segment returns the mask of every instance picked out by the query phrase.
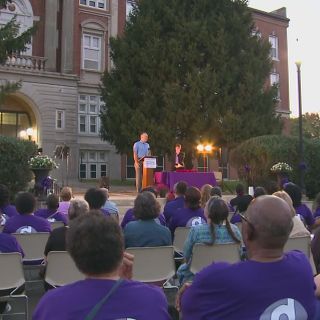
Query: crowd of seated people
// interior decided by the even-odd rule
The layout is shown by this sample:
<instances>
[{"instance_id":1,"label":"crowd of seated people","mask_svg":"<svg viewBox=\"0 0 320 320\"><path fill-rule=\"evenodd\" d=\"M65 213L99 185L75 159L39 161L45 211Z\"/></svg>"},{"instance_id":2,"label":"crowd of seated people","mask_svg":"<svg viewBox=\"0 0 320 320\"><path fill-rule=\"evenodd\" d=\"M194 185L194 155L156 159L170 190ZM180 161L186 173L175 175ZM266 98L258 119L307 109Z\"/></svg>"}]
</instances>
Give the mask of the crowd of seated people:
<instances>
[{"instance_id":1,"label":"crowd of seated people","mask_svg":"<svg viewBox=\"0 0 320 320\"><path fill-rule=\"evenodd\" d=\"M243 186L237 186L237 196L228 203L222 199L222 190L218 187L208 186L200 190L181 181L174 186L175 198L164 205L163 215L155 191L151 188L147 188L137 195L132 209L128 210L119 229L118 209L113 211L114 206L108 204L108 190L101 188L91 188L84 195L84 200L76 199L72 201L72 192L70 188L61 191L69 197L68 204L67 215L59 211L58 197L49 194L46 202L47 208L35 211L36 200L32 194L24 192L17 194L12 211L17 210L10 219L6 216L3 232L0 236L0 252L20 252L23 256L23 251L11 233L24 232L51 232L44 251L44 257L51 251L69 251L77 266L86 276L86 280L49 292L41 300L34 315L34 319L63 319L76 314L76 318L84 318L95 310L96 304L101 307L95 319L104 319L103 315L110 311L109 303L98 304L110 291L113 294L106 298L116 306L109 315L118 318L149 319L151 314L154 319L170 319L167 303L162 292L153 286L149 294L159 299L161 305L154 307L150 301L150 309L137 310L122 303L123 313L117 303L120 298L140 306L131 295L134 285L143 293L146 288L140 283L128 280L118 281L120 275L126 274L127 279L131 278L132 257L123 251L126 247L150 247L171 245L176 227L190 227L183 254L184 262L176 271L180 285L184 284L179 295L177 306L185 319L253 319L269 315L278 308L286 312L294 305L294 310L301 319L312 319L316 312L316 300L314 294L314 284L309 262L299 253L283 253L283 246L289 237L310 236L310 230L314 230L315 235L312 244L312 250L317 270L320 270L320 229L315 229L315 223L309 225L304 217L309 217L309 213L304 215L298 212L297 208L304 206L301 200L294 202L301 195L295 190L297 186L289 184L289 192L279 191L272 196L266 196L264 188L256 188L254 197L247 195ZM210 244L239 243L239 249L244 242L248 260L237 264L215 263L194 276L190 270L193 246L197 243ZM8 192L0 184L0 208L10 206ZM256 307L246 311L244 300L246 295L241 290L249 289L253 296L250 300ZM65 226L51 230L50 219L59 217L64 216ZM97 250L90 250L89 244L103 243L107 246L111 240L109 249L97 244ZM298 281L292 277L299 269L303 274L303 279ZM255 291L257 282L264 292L260 299ZM228 215L234 210L235 214L229 223ZM233 222L242 225L242 234ZM52 310L62 308L51 318ZM249 279L250 285L246 287L245 277ZM301 292L294 291L295 286L301 288ZM115 247L115 251L111 252L111 243ZM272 289L278 293L272 297ZM99 230L108 234L97 234ZM155 308L155 312L150 313L151 308ZM88 299L85 303L83 295ZM63 300L70 300L70 304ZM97 291L93 293L95 286Z\"/></svg>"}]
</instances>

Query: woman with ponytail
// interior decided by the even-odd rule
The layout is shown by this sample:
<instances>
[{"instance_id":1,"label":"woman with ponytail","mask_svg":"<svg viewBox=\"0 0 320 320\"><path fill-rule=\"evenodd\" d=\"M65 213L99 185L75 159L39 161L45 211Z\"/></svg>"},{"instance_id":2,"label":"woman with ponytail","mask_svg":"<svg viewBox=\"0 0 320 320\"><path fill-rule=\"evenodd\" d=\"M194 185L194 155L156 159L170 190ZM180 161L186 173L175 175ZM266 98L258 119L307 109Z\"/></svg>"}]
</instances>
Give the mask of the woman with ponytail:
<instances>
[{"instance_id":1,"label":"woman with ponytail","mask_svg":"<svg viewBox=\"0 0 320 320\"><path fill-rule=\"evenodd\" d=\"M184 255L185 263L180 266L177 272L178 278L181 284L187 281L191 281L194 275L189 268L191 263L193 246L197 243L203 243L209 245L231 243L239 243L239 249L242 239L241 234L237 226L232 224L228 220L228 214L229 212L228 207L225 201L218 197L212 197L207 203L204 213L207 219L207 224L198 225L191 228L187 239L184 246Z\"/></svg>"}]
</instances>

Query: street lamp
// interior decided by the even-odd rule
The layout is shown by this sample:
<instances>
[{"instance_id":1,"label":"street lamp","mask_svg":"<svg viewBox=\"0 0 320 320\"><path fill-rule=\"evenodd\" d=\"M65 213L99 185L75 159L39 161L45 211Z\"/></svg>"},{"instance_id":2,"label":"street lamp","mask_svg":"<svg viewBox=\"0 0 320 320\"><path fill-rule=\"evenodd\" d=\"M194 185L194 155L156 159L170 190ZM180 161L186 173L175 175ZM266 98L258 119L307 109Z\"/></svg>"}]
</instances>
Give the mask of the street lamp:
<instances>
[{"instance_id":1,"label":"street lamp","mask_svg":"<svg viewBox=\"0 0 320 320\"><path fill-rule=\"evenodd\" d=\"M196 148L197 148L197 151L203 155L204 163L205 172L206 171L208 171L207 161L206 156L213 151L213 146L210 144L198 144Z\"/></svg>"},{"instance_id":2,"label":"street lamp","mask_svg":"<svg viewBox=\"0 0 320 320\"><path fill-rule=\"evenodd\" d=\"M303 193L305 193L305 187L304 178L305 170L304 153L303 132L303 126L302 119L303 121L302 114L302 108L301 87L301 61L296 61L297 72L298 84L298 95L299 115L299 155L300 161L299 165L300 181L300 186L302 190Z\"/></svg>"},{"instance_id":3,"label":"street lamp","mask_svg":"<svg viewBox=\"0 0 320 320\"><path fill-rule=\"evenodd\" d=\"M34 134L33 127L32 129L31 127L27 129L26 132L27 135L30 142L32 140L33 132Z\"/></svg>"}]
</instances>

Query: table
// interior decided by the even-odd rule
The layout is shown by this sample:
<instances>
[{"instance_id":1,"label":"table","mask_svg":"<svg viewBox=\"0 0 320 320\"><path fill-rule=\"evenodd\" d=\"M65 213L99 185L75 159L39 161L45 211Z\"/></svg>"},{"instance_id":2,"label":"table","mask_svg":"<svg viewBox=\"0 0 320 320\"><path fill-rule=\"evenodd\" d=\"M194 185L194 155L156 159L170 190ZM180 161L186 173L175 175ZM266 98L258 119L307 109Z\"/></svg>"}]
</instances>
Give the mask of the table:
<instances>
[{"instance_id":1,"label":"table","mask_svg":"<svg viewBox=\"0 0 320 320\"><path fill-rule=\"evenodd\" d=\"M177 182L181 181L185 181L188 185L196 187L200 189L204 184L209 184L213 186L217 185L215 176L213 172L182 172L176 171L168 172L162 171L164 172L156 172L154 176L156 184L163 184L168 187L170 191L173 191L174 186Z\"/></svg>"}]
</instances>

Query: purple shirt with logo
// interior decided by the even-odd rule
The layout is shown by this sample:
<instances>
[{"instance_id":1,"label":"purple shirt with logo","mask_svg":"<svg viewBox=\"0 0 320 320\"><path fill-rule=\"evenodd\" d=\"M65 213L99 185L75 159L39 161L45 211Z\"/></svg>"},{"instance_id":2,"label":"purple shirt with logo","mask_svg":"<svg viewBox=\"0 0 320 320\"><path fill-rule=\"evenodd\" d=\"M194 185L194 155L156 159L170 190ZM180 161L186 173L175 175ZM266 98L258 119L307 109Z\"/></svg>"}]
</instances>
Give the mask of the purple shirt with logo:
<instances>
[{"instance_id":1,"label":"purple shirt with logo","mask_svg":"<svg viewBox=\"0 0 320 320\"><path fill-rule=\"evenodd\" d=\"M114 280L85 279L47 292L40 301L33 315L33 320L80 319L84 319L96 304L107 294L114 284ZM140 320L169 320L170 318L167 311L168 305L164 294L161 288L133 281L124 280L103 306L96 316L95 320L135 319Z\"/></svg>"},{"instance_id":2,"label":"purple shirt with logo","mask_svg":"<svg viewBox=\"0 0 320 320\"><path fill-rule=\"evenodd\" d=\"M230 320L249 319L297 319L301 320L314 319L316 307L315 288L312 271L309 262L303 253L296 251L292 251L285 254L282 260L274 262L264 263L249 260L235 264L217 263L212 264L198 273L195 277L192 285L183 293L181 301L183 320L209 319L226 319Z\"/></svg>"},{"instance_id":3,"label":"purple shirt with logo","mask_svg":"<svg viewBox=\"0 0 320 320\"><path fill-rule=\"evenodd\" d=\"M31 214L32 215L19 215L9 218L5 224L3 231L5 233L23 233L46 232L51 232L51 226L49 222L45 219Z\"/></svg>"},{"instance_id":4,"label":"purple shirt with logo","mask_svg":"<svg viewBox=\"0 0 320 320\"><path fill-rule=\"evenodd\" d=\"M129 208L131 209L128 209L124 216L122 221L121 224L122 229L126 228L125 227L129 222L136 221L136 219L133 212L133 208ZM162 215L164 214L161 214L157 217L159 218L154 219L157 223L162 225L165 226L166 226L166 221L164 216Z\"/></svg>"},{"instance_id":5,"label":"purple shirt with logo","mask_svg":"<svg viewBox=\"0 0 320 320\"><path fill-rule=\"evenodd\" d=\"M181 208L183 209L178 209L174 215L169 223L169 228L171 231L172 235L173 235L176 228L179 227L190 227L206 223L206 219L204 215L204 211L203 208L195 209L197 210L192 210L189 208Z\"/></svg>"},{"instance_id":6,"label":"purple shirt with logo","mask_svg":"<svg viewBox=\"0 0 320 320\"><path fill-rule=\"evenodd\" d=\"M61 213L56 210L51 210L43 208L38 210L33 214L36 216L41 217L45 219L49 219L51 221L62 221L66 226L67 224L67 220L66 215L65 215Z\"/></svg>"},{"instance_id":7,"label":"purple shirt with logo","mask_svg":"<svg viewBox=\"0 0 320 320\"><path fill-rule=\"evenodd\" d=\"M24 253L21 247L14 236L8 234L2 233L0 233L0 253L8 253L17 252L24 256Z\"/></svg>"},{"instance_id":8,"label":"purple shirt with logo","mask_svg":"<svg viewBox=\"0 0 320 320\"><path fill-rule=\"evenodd\" d=\"M300 206L296 207L295 208L297 215L299 215L301 216L303 221L310 227L311 226L315 223L315 219L311 211L305 204L301 204Z\"/></svg>"}]
</instances>

